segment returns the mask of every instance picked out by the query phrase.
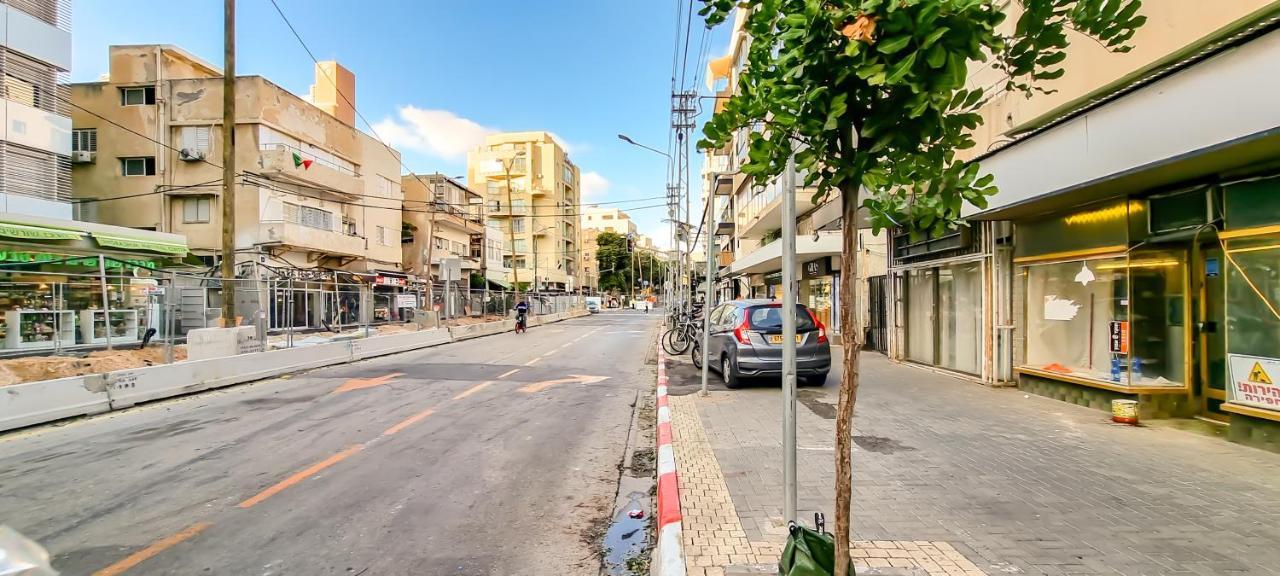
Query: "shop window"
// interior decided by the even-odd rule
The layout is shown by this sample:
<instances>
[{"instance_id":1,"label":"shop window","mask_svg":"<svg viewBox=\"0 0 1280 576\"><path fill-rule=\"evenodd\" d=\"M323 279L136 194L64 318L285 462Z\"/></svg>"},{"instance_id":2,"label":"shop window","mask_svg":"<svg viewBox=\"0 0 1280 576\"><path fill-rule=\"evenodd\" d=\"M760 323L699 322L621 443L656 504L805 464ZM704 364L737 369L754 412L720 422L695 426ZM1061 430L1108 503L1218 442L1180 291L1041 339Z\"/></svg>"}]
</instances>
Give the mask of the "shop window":
<instances>
[{"instance_id":1,"label":"shop window","mask_svg":"<svg viewBox=\"0 0 1280 576\"><path fill-rule=\"evenodd\" d=\"M982 335L981 330L982 300L981 265L975 262L935 268L908 271L906 307L907 327L907 358L912 361L972 374L979 374L981 370Z\"/></svg>"},{"instance_id":2,"label":"shop window","mask_svg":"<svg viewBox=\"0 0 1280 576\"><path fill-rule=\"evenodd\" d=\"M907 271L906 293L907 339L906 357L913 361L929 364L935 363L934 337L935 333L934 319L935 313L935 288L934 271L930 268Z\"/></svg>"},{"instance_id":3,"label":"shop window","mask_svg":"<svg viewBox=\"0 0 1280 576\"><path fill-rule=\"evenodd\" d=\"M1026 364L1031 369L1123 385L1144 386L1182 386L1186 379L1187 351L1186 253L1181 251L1141 250L1122 257L1032 265L1022 268L1026 297Z\"/></svg>"},{"instance_id":4,"label":"shop window","mask_svg":"<svg viewBox=\"0 0 1280 576\"><path fill-rule=\"evenodd\" d=\"M1276 214L1280 214L1280 178L1275 178L1229 185L1225 191L1225 215L1226 227L1230 230L1271 225L1276 223Z\"/></svg>"},{"instance_id":5,"label":"shop window","mask_svg":"<svg viewBox=\"0 0 1280 576\"><path fill-rule=\"evenodd\" d=\"M1122 333L1127 331L1128 301L1124 257L1034 265L1022 268L1026 298L1026 319L1025 324L1026 362L1029 367L1049 372L1124 384L1128 381L1121 363L1127 340L1111 344L1110 333L1112 329Z\"/></svg>"},{"instance_id":6,"label":"shop window","mask_svg":"<svg viewBox=\"0 0 1280 576\"><path fill-rule=\"evenodd\" d=\"M1115 203L1098 205L1069 214L1034 222L1019 222L1015 228L1014 256L1019 257L1051 255L1066 252L1127 245L1130 239L1130 220L1142 221L1141 229L1146 230L1146 208L1144 203L1139 201L1122 201Z\"/></svg>"},{"instance_id":7,"label":"shop window","mask_svg":"<svg viewBox=\"0 0 1280 576\"><path fill-rule=\"evenodd\" d=\"M1227 346L1229 355L1243 355L1268 359L1280 359L1280 234L1231 240L1227 247L1229 259L1223 266L1227 269ZM1231 381L1247 380L1249 365L1243 372L1232 375ZM1267 379L1275 386L1280 386L1280 374L1267 373ZM1280 404L1255 403L1274 409L1280 409ZM1252 381L1258 385L1260 379L1255 377Z\"/></svg>"}]
</instances>

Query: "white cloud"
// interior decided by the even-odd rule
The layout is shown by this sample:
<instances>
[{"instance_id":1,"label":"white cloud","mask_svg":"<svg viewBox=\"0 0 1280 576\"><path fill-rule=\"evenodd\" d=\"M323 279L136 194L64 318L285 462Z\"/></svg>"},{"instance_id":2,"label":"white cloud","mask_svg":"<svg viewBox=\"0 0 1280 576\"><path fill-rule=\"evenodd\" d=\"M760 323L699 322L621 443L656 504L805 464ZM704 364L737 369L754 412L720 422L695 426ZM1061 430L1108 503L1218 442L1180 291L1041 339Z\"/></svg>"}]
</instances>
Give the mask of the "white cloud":
<instances>
[{"instance_id":1,"label":"white cloud","mask_svg":"<svg viewBox=\"0 0 1280 576\"><path fill-rule=\"evenodd\" d=\"M644 227L640 232L650 237L657 248L663 250L668 250L670 243L670 229L669 224L664 223L660 223L648 227Z\"/></svg>"},{"instance_id":2,"label":"white cloud","mask_svg":"<svg viewBox=\"0 0 1280 576\"><path fill-rule=\"evenodd\" d=\"M564 150L568 154L572 156L586 153L590 150L590 146L584 143L571 143L565 138L554 131L550 131L549 134Z\"/></svg>"},{"instance_id":3,"label":"white cloud","mask_svg":"<svg viewBox=\"0 0 1280 576\"><path fill-rule=\"evenodd\" d=\"M583 204L588 203L587 200L593 200L598 201L605 196L611 187L611 182L599 173L592 171L580 174Z\"/></svg>"},{"instance_id":4,"label":"white cloud","mask_svg":"<svg viewBox=\"0 0 1280 576\"><path fill-rule=\"evenodd\" d=\"M465 159L467 152L483 144L486 136L497 131L446 110L424 109L407 104L398 110L398 118L386 118L374 125L373 130L394 147L418 152L446 160L456 161Z\"/></svg>"}]
</instances>

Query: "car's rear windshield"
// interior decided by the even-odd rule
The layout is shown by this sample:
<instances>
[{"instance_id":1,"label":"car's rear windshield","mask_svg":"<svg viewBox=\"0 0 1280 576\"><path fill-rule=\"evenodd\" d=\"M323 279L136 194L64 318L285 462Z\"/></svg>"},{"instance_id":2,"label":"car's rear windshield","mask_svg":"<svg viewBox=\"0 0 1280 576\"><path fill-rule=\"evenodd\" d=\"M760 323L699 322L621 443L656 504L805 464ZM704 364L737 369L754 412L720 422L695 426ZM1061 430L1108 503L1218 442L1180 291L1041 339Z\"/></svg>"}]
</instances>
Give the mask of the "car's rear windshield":
<instances>
[{"instance_id":1,"label":"car's rear windshield","mask_svg":"<svg viewBox=\"0 0 1280 576\"><path fill-rule=\"evenodd\" d=\"M782 330L781 306L759 306L748 309L750 325L752 329L766 332ZM816 327L807 309L802 305L796 305L797 319L796 328L798 332L812 331Z\"/></svg>"}]
</instances>

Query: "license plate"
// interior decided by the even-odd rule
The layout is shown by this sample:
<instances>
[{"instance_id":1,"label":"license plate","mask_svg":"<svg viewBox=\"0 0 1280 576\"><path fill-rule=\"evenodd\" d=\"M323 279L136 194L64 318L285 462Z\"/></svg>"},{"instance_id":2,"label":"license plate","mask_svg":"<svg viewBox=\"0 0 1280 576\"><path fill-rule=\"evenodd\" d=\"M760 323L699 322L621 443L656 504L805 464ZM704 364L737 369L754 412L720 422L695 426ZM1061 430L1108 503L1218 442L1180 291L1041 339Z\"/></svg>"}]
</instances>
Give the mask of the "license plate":
<instances>
[{"instance_id":1,"label":"license plate","mask_svg":"<svg viewBox=\"0 0 1280 576\"><path fill-rule=\"evenodd\" d=\"M783 335L769 335L769 342L772 344L783 344ZM797 335L795 338L797 344L801 343L803 339L802 335Z\"/></svg>"}]
</instances>

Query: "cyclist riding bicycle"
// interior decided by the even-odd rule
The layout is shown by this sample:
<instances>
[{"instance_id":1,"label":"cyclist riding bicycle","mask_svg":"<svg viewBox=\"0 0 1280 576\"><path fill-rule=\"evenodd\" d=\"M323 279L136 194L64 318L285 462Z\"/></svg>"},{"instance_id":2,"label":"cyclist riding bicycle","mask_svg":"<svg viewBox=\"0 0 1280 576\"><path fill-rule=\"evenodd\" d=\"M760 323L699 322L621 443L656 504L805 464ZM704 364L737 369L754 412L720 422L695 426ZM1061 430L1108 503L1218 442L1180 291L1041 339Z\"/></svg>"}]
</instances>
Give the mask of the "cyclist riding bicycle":
<instances>
[{"instance_id":1,"label":"cyclist riding bicycle","mask_svg":"<svg viewBox=\"0 0 1280 576\"><path fill-rule=\"evenodd\" d=\"M529 306L526 301L523 300L515 305L516 317L516 333L522 333L526 331L526 323Z\"/></svg>"}]
</instances>

